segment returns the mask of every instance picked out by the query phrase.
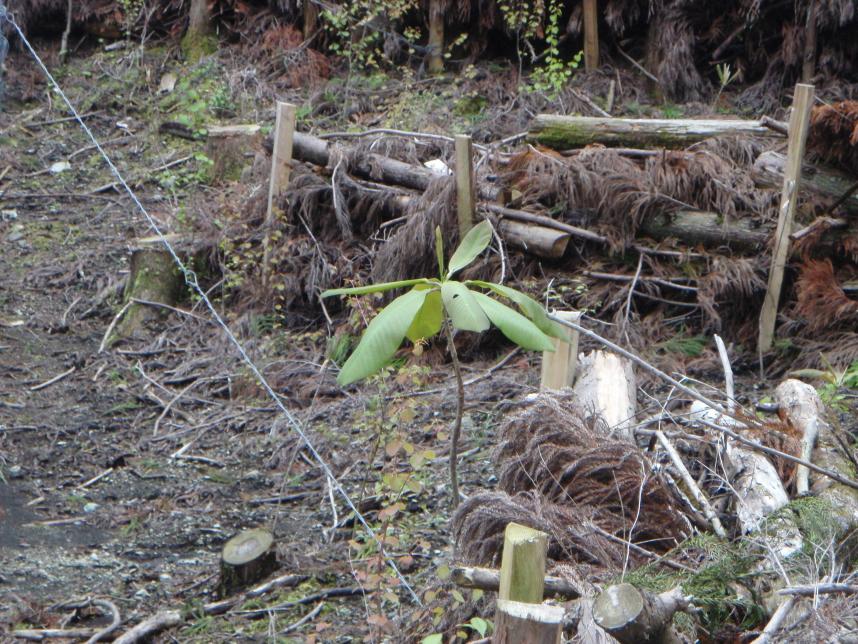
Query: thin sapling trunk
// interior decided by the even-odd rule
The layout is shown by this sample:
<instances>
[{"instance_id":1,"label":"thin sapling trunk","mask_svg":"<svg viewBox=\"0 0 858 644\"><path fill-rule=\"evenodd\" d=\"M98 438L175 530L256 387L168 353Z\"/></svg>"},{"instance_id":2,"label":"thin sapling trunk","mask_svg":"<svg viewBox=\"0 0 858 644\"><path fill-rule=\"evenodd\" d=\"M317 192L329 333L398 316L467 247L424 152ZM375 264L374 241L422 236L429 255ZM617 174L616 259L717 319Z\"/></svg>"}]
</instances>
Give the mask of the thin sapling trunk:
<instances>
[{"instance_id":1,"label":"thin sapling trunk","mask_svg":"<svg viewBox=\"0 0 858 644\"><path fill-rule=\"evenodd\" d=\"M453 510L458 506L459 498L459 492L457 474L458 441L460 435L464 405L464 385L459 361L454 342L451 323L448 319L445 324L449 350L451 355L455 375L457 383L457 401L456 416L451 437L449 468L450 472L452 501Z\"/></svg>"}]
</instances>

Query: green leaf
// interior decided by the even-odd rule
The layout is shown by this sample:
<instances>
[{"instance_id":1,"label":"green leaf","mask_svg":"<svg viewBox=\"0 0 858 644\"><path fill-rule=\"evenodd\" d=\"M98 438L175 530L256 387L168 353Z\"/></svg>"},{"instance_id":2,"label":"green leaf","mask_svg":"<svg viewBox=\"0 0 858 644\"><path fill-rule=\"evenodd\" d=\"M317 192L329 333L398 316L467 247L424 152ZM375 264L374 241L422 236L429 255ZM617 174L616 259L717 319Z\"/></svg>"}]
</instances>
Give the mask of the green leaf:
<instances>
[{"instance_id":1,"label":"green leaf","mask_svg":"<svg viewBox=\"0 0 858 644\"><path fill-rule=\"evenodd\" d=\"M392 301L370 322L357 347L343 366L337 379L339 385L344 386L375 373L388 363L402 342L408 330L430 291L414 289Z\"/></svg>"},{"instance_id":2,"label":"green leaf","mask_svg":"<svg viewBox=\"0 0 858 644\"><path fill-rule=\"evenodd\" d=\"M466 288L462 283L453 281L444 281L441 290L444 306L450 317L454 327L458 329L478 332L487 330L490 326L489 320L476 300L473 292Z\"/></svg>"},{"instance_id":3,"label":"green leaf","mask_svg":"<svg viewBox=\"0 0 858 644\"><path fill-rule=\"evenodd\" d=\"M554 347L549 337L538 328L535 324L513 309L482 293L472 292L475 298L493 324L498 327L507 338L525 349L543 351L553 351Z\"/></svg>"},{"instance_id":4,"label":"green leaf","mask_svg":"<svg viewBox=\"0 0 858 644\"><path fill-rule=\"evenodd\" d=\"M550 336L564 340L569 340L569 333L565 327L549 319L543 306L531 297L515 289L503 285L477 280L467 281L466 284L478 286L492 291L515 302L525 316L531 320L542 332Z\"/></svg>"},{"instance_id":5,"label":"green leaf","mask_svg":"<svg viewBox=\"0 0 858 644\"><path fill-rule=\"evenodd\" d=\"M468 265L476 259L490 243L492 238L492 229L491 224L486 220L484 220L469 230L450 259L447 274L447 278Z\"/></svg>"},{"instance_id":6,"label":"green leaf","mask_svg":"<svg viewBox=\"0 0 858 644\"><path fill-rule=\"evenodd\" d=\"M324 298L339 295L359 295L382 292L398 288L416 285L417 284L429 284L433 282L425 278L413 279L367 285L359 287L332 289L327 290L320 294Z\"/></svg>"},{"instance_id":7,"label":"green leaf","mask_svg":"<svg viewBox=\"0 0 858 644\"><path fill-rule=\"evenodd\" d=\"M434 633L427 636L421 640L421 644L443 644L443 634L439 633Z\"/></svg>"},{"instance_id":8,"label":"green leaf","mask_svg":"<svg viewBox=\"0 0 858 644\"><path fill-rule=\"evenodd\" d=\"M480 637L485 638L488 630L489 625L487 621L480 617L476 616L471 618L471 620L465 625L470 627L479 633Z\"/></svg>"},{"instance_id":9,"label":"green leaf","mask_svg":"<svg viewBox=\"0 0 858 644\"><path fill-rule=\"evenodd\" d=\"M444 273L444 263L443 246L442 235L440 226L436 226L435 233L435 248L439 271L438 276L443 279Z\"/></svg>"},{"instance_id":10,"label":"green leaf","mask_svg":"<svg viewBox=\"0 0 858 644\"><path fill-rule=\"evenodd\" d=\"M406 337L413 342L425 338L430 338L437 334L441 329L443 322L443 307L440 289L435 289L428 292L425 300L420 310L414 318L412 323L407 332Z\"/></svg>"}]
</instances>

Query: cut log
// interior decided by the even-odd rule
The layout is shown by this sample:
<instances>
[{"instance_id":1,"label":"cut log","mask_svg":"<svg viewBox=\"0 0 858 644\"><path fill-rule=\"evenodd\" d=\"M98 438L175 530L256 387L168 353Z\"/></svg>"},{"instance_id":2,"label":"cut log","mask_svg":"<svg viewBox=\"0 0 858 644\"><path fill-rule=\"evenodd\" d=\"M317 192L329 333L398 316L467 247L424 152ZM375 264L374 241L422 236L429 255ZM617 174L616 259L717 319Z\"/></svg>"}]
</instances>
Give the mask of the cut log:
<instances>
[{"instance_id":1,"label":"cut log","mask_svg":"<svg viewBox=\"0 0 858 644\"><path fill-rule=\"evenodd\" d=\"M779 406L779 414L803 434L802 457L808 452L813 443L815 435L817 444L809 460L815 464L840 473L846 476L853 476L854 467L850 459L843 452L833 428L826 420L824 405L815 389L810 385L794 379L787 379L776 388L774 397ZM858 526L858 492L854 489L825 477L815 475L812 488L818 497L828 502L835 514L834 519L837 523L837 531L840 536L853 532ZM805 476L802 472L798 472L796 477Z\"/></svg>"},{"instance_id":2,"label":"cut log","mask_svg":"<svg viewBox=\"0 0 858 644\"><path fill-rule=\"evenodd\" d=\"M802 175L799 187L801 193L818 195L833 200L838 200L845 195L852 189L853 193L845 198L841 206L849 212L858 212L858 190L855 189L858 178L832 168L802 164ZM780 188L783 183L786 164L786 156L778 152L768 151L759 155L754 164L752 172L752 177L758 186L768 188Z\"/></svg>"},{"instance_id":3,"label":"cut log","mask_svg":"<svg viewBox=\"0 0 858 644\"><path fill-rule=\"evenodd\" d=\"M527 140L560 150L583 147L595 143L609 146L682 148L711 137L738 135L745 136L774 137L779 135L757 122L749 120L735 120L629 119L538 114L531 123Z\"/></svg>"},{"instance_id":4,"label":"cut log","mask_svg":"<svg viewBox=\"0 0 858 644\"><path fill-rule=\"evenodd\" d=\"M220 579L218 590L221 597L226 597L265 577L274 571L277 565L273 536L269 531L262 529L246 530L232 538L224 545L221 558Z\"/></svg>"},{"instance_id":5,"label":"cut log","mask_svg":"<svg viewBox=\"0 0 858 644\"><path fill-rule=\"evenodd\" d=\"M563 626L564 607L560 606L527 603L508 600L498 599L495 617L495 635L492 640L495 644L560 644Z\"/></svg>"},{"instance_id":6,"label":"cut log","mask_svg":"<svg viewBox=\"0 0 858 644\"><path fill-rule=\"evenodd\" d=\"M533 225L511 220L503 220L498 224L499 231L504 241L511 246L539 257L550 259L559 259L564 256L570 237L568 233L538 225Z\"/></svg>"},{"instance_id":7,"label":"cut log","mask_svg":"<svg viewBox=\"0 0 858 644\"><path fill-rule=\"evenodd\" d=\"M496 592L500 589L500 570L476 567L459 566L452 569L451 579L458 585L465 588L473 588ZM544 580L544 596L559 597L570 599L575 599L581 596L582 591L566 580L558 577L546 576Z\"/></svg>"},{"instance_id":8,"label":"cut log","mask_svg":"<svg viewBox=\"0 0 858 644\"><path fill-rule=\"evenodd\" d=\"M771 229L756 227L754 221L746 218L725 223L723 216L716 213L700 211L679 211L668 215L658 215L647 218L641 225L641 232L656 239L675 238L689 245L700 244L709 247L726 247L733 250L747 251L764 248L769 240Z\"/></svg>"},{"instance_id":9,"label":"cut log","mask_svg":"<svg viewBox=\"0 0 858 644\"><path fill-rule=\"evenodd\" d=\"M596 623L622 644L636 644L644 642L659 643L677 643L682 641L671 626L673 615L679 610L684 610L690 603L680 587L657 595L637 588L629 584L624 583L607 587L595 600L592 609Z\"/></svg>"},{"instance_id":10,"label":"cut log","mask_svg":"<svg viewBox=\"0 0 858 644\"><path fill-rule=\"evenodd\" d=\"M609 428L630 442L634 440L632 429L636 412L636 378L630 361L615 354L606 351L596 350L580 357L576 382L572 390L578 397L586 414L593 413L601 417Z\"/></svg>"},{"instance_id":11,"label":"cut log","mask_svg":"<svg viewBox=\"0 0 858 644\"><path fill-rule=\"evenodd\" d=\"M248 164L247 155L253 153L258 147L261 142L261 127L257 125L231 125L227 126L213 126L208 128L206 154L213 163L210 173L212 182L228 182L239 181L242 177L242 172Z\"/></svg>"},{"instance_id":12,"label":"cut log","mask_svg":"<svg viewBox=\"0 0 858 644\"><path fill-rule=\"evenodd\" d=\"M124 293L124 299L127 304L133 299L175 306L183 286L183 279L170 253L162 249L160 240L138 239L136 248L132 250L129 276ZM145 323L165 314L163 310L133 302L117 326L113 337L109 339L111 343L117 339L129 337Z\"/></svg>"}]
</instances>

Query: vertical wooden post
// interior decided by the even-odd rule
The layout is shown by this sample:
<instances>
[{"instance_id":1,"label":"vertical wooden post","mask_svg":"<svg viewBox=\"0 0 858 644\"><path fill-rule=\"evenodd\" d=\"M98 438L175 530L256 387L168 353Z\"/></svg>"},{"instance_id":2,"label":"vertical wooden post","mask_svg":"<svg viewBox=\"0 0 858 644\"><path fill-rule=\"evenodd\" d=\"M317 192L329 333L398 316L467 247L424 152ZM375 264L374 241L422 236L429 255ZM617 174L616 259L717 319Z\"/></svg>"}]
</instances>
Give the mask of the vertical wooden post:
<instances>
[{"instance_id":1,"label":"vertical wooden post","mask_svg":"<svg viewBox=\"0 0 858 644\"><path fill-rule=\"evenodd\" d=\"M809 126L809 119L814 97L814 86L798 83L795 88L789 127L788 152L772 261L766 293L759 323L758 349L761 354L770 350L772 345L785 266L788 254L791 231L799 192L799 182L801 178L801 167Z\"/></svg>"},{"instance_id":2,"label":"vertical wooden post","mask_svg":"<svg viewBox=\"0 0 858 644\"><path fill-rule=\"evenodd\" d=\"M271 172L263 242L263 285L267 285L270 271L270 238L275 216L274 201L288 184L291 168L293 143L297 109L295 105L277 101L276 116Z\"/></svg>"},{"instance_id":3,"label":"vertical wooden post","mask_svg":"<svg viewBox=\"0 0 858 644\"><path fill-rule=\"evenodd\" d=\"M563 607L542 605L548 534L514 523L508 523L505 533L493 642L505 644L521 643L536 644L559 644L561 640Z\"/></svg>"},{"instance_id":4,"label":"vertical wooden post","mask_svg":"<svg viewBox=\"0 0 858 644\"><path fill-rule=\"evenodd\" d=\"M807 20L804 33L805 38L803 54L802 71L801 79L803 83L810 83L815 75L817 40L817 21L819 2L818 0L811 0L808 9Z\"/></svg>"},{"instance_id":5,"label":"vertical wooden post","mask_svg":"<svg viewBox=\"0 0 858 644\"><path fill-rule=\"evenodd\" d=\"M590 71L599 68L598 13L597 0L583 0L583 7L584 49L585 70Z\"/></svg>"},{"instance_id":6,"label":"vertical wooden post","mask_svg":"<svg viewBox=\"0 0 858 644\"><path fill-rule=\"evenodd\" d=\"M547 546L547 534L519 524L512 522L506 526L502 556L499 592L500 599L529 603L542 603L543 595Z\"/></svg>"},{"instance_id":7,"label":"vertical wooden post","mask_svg":"<svg viewBox=\"0 0 858 644\"><path fill-rule=\"evenodd\" d=\"M305 41L312 37L315 33L317 29L318 8L313 0L303 0L303 37Z\"/></svg>"},{"instance_id":8,"label":"vertical wooden post","mask_svg":"<svg viewBox=\"0 0 858 644\"><path fill-rule=\"evenodd\" d=\"M471 137L464 135L455 135L455 165L457 200L457 208L459 228L459 239L461 240L474 224L474 215L475 193L473 182L473 151Z\"/></svg>"},{"instance_id":9,"label":"vertical wooden post","mask_svg":"<svg viewBox=\"0 0 858 644\"><path fill-rule=\"evenodd\" d=\"M551 338L555 348L553 352L544 351L542 355L542 361L540 389L560 390L565 388L572 387L574 380L576 367L579 335L577 331L566 329L569 339L565 341L557 338ZM579 322L581 316L580 312L564 311L555 313L558 317L571 322Z\"/></svg>"},{"instance_id":10,"label":"vertical wooden post","mask_svg":"<svg viewBox=\"0 0 858 644\"><path fill-rule=\"evenodd\" d=\"M444 67L443 59L445 34L444 33L444 21L443 0L429 0L429 26L427 64L427 69L430 74L439 74L443 73Z\"/></svg>"}]
</instances>

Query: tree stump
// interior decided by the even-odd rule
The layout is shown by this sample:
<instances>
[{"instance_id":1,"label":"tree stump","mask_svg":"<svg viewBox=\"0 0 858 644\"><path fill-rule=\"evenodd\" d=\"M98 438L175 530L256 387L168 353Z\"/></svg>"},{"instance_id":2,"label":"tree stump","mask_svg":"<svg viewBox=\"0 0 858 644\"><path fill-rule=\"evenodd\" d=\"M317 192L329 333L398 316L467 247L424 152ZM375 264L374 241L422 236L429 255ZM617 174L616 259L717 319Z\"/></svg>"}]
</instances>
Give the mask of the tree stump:
<instances>
[{"instance_id":1,"label":"tree stump","mask_svg":"<svg viewBox=\"0 0 858 644\"><path fill-rule=\"evenodd\" d=\"M237 591L262 579L274 571L277 566L273 535L265 529L254 529L242 532L228 541L223 548L221 559L219 593L222 598L230 596Z\"/></svg>"},{"instance_id":2,"label":"tree stump","mask_svg":"<svg viewBox=\"0 0 858 644\"><path fill-rule=\"evenodd\" d=\"M132 252L130 264L130 275L124 291L124 302L138 300L174 306L179 298L183 284L182 276L169 252L163 250L160 241L145 239L138 241L137 247ZM132 303L117 328L111 342L117 339L129 337L145 323L163 315L164 311L150 305Z\"/></svg>"},{"instance_id":3,"label":"tree stump","mask_svg":"<svg viewBox=\"0 0 858 644\"><path fill-rule=\"evenodd\" d=\"M562 632L562 622L565 611L563 607L544 604L536 604L498 599L495 617L495 635L492 641L496 644L560 644Z\"/></svg>"},{"instance_id":4,"label":"tree stump","mask_svg":"<svg viewBox=\"0 0 858 644\"><path fill-rule=\"evenodd\" d=\"M635 644L647 642L669 644L681 641L671 627L672 618L675 612L686 607L688 603L680 587L658 595L637 588L627 583L610 586L595 599L593 606L593 615L597 624L609 634L624 644Z\"/></svg>"},{"instance_id":5,"label":"tree stump","mask_svg":"<svg viewBox=\"0 0 858 644\"><path fill-rule=\"evenodd\" d=\"M233 182L241 180L243 171L248 164L247 154L251 154L260 147L262 142L261 128L258 124L244 125L214 126L208 128L206 155L212 160L213 165L210 171L211 183Z\"/></svg>"}]
</instances>

